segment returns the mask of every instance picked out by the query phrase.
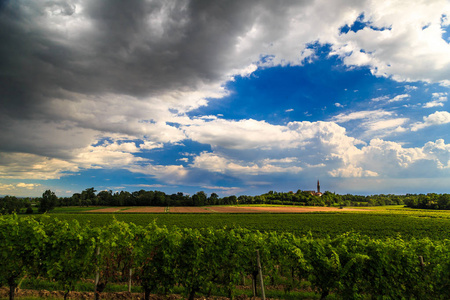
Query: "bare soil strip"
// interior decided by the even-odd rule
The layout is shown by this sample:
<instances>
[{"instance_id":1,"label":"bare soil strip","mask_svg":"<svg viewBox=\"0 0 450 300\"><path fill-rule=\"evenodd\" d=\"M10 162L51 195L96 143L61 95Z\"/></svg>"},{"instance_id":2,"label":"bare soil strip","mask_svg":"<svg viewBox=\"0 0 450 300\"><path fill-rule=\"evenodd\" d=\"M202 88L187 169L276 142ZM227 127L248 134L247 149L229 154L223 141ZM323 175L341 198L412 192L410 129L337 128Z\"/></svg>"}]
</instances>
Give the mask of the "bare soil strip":
<instances>
[{"instance_id":1,"label":"bare soil strip","mask_svg":"<svg viewBox=\"0 0 450 300\"><path fill-rule=\"evenodd\" d=\"M133 207L131 208L130 208L120 211L122 213L164 213L165 211L165 207Z\"/></svg>"},{"instance_id":2,"label":"bare soil strip","mask_svg":"<svg viewBox=\"0 0 450 300\"><path fill-rule=\"evenodd\" d=\"M246 207L236 206L232 207L214 206L210 206L209 209L215 212L222 213L256 213L259 212L251 207Z\"/></svg>"},{"instance_id":3,"label":"bare soil strip","mask_svg":"<svg viewBox=\"0 0 450 300\"><path fill-rule=\"evenodd\" d=\"M212 213L212 211L204 207L170 207L169 213Z\"/></svg>"}]
</instances>

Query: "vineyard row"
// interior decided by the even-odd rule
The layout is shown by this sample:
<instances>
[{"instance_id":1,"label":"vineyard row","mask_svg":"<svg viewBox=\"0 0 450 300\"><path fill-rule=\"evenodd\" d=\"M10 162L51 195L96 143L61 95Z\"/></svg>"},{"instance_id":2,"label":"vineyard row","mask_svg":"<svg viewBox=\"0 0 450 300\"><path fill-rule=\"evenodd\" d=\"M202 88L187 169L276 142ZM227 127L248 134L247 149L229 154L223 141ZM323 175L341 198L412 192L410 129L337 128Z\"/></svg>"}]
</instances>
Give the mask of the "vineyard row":
<instances>
[{"instance_id":1,"label":"vineyard row","mask_svg":"<svg viewBox=\"0 0 450 300\"><path fill-rule=\"evenodd\" d=\"M345 299L354 299L363 296L417 299L443 299L448 296L450 285L450 240L434 241L427 239L413 239L406 242L400 238L374 239L367 236L349 233L330 238L315 238L309 235L300 237L289 233L270 233L253 232L243 229L183 229L159 227L154 223L144 227L116 221L104 227L81 226L77 221L61 221L49 218L21 218L13 216L0 216L0 285L5 284L10 286L10 299L14 299L14 291L23 276L34 277L38 276L58 281L68 294L79 280L95 277L96 287L96 298L100 297L107 284L113 282L128 282L132 270L132 280L142 286L147 300L151 293L168 294L177 286L183 287L186 296L192 299L197 293L208 294L214 289L222 289L232 298L243 277L255 275L257 269L255 252L259 250L262 272L266 281L283 285L286 291L299 287L306 282L324 298L331 293Z\"/></svg>"}]
</instances>

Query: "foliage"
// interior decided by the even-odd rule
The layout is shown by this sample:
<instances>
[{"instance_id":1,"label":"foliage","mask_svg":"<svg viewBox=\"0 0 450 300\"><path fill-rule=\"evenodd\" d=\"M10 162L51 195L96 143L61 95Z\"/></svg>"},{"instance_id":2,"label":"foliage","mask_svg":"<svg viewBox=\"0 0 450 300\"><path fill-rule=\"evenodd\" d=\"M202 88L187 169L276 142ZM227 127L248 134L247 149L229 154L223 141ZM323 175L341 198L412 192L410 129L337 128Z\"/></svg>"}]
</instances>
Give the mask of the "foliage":
<instances>
[{"instance_id":1,"label":"foliage","mask_svg":"<svg viewBox=\"0 0 450 300\"><path fill-rule=\"evenodd\" d=\"M0 214L5 214L20 213L23 208L31 208L30 200L29 199L25 199L17 198L13 196L6 196L2 198L0 198Z\"/></svg>"},{"instance_id":2,"label":"foliage","mask_svg":"<svg viewBox=\"0 0 450 300\"><path fill-rule=\"evenodd\" d=\"M53 192L50 190L46 190L43 194L41 200L40 198L39 207L39 212L43 213L51 210L57 205L58 199L54 192Z\"/></svg>"},{"instance_id":3,"label":"foliage","mask_svg":"<svg viewBox=\"0 0 450 300\"><path fill-rule=\"evenodd\" d=\"M120 221L129 222L139 225L145 226L154 221L160 226L201 229L207 227L212 227L218 229L228 226L229 228L240 227L251 230L287 232L294 233L298 236L305 235L311 232L316 237L334 236L348 232L353 232L371 236L375 238L395 237L401 234L404 239L418 238L443 239L450 239L450 215L447 211L441 212L428 210L420 211L406 208L401 210L396 209L388 210L374 210L347 212L340 210L334 213L276 214L169 214L134 214L130 213L106 214L85 213L81 214L53 214L49 215L68 220L76 219L82 224L91 224L97 226L104 226L112 222L115 218Z\"/></svg>"},{"instance_id":4,"label":"foliage","mask_svg":"<svg viewBox=\"0 0 450 300\"><path fill-rule=\"evenodd\" d=\"M10 299L14 299L14 291L20 278L26 274L32 274L37 273L41 266L41 263L44 258L43 251L47 236L41 223L32 218L20 218L15 215L6 216L0 217L0 285L5 282L10 288Z\"/></svg>"},{"instance_id":5,"label":"foliage","mask_svg":"<svg viewBox=\"0 0 450 300\"><path fill-rule=\"evenodd\" d=\"M111 190L107 191L100 191L96 196L94 187L85 190L80 193L75 193L71 197L59 198L56 205L63 206L163 206L187 206L261 204L315 206L360 206L365 207L391 205L407 205L411 207L443 209L450 209L450 194L436 194L432 193L425 195L408 194L404 195L384 194L363 196L350 194L342 195L327 191L320 195L314 191L280 192L270 191L264 194L252 196L246 195L241 195L237 197L233 195L220 198L216 193L212 193L209 197L204 191L200 191L190 196L179 192L175 194L166 194L161 191L149 191L141 190L133 192L122 191L113 193Z\"/></svg>"},{"instance_id":6,"label":"foliage","mask_svg":"<svg viewBox=\"0 0 450 300\"><path fill-rule=\"evenodd\" d=\"M127 281L129 272L133 264L133 251L136 232L136 226L132 223L126 223L115 220L108 225L102 228L93 228L91 233L92 238L95 242L96 253L94 261L95 268L99 274L99 280L96 287L96 299L99 299L99 294L104 290L108 283L112 281L116 282Z\"/></svg>"},{"instance_id":7,"label":"foliage","mask_svg":"<svg viewBox=\"0 0 450 300\"><path fill-rule=\"evenodd\" d=\"M407 194L405 201L406 206L413 208L430 209L439 209L446 210L450 209L450 194L443 194L430 193L426 194L414 195Z\"/></svg>"},{"instance_id":8,"label":"foliage","mask_svg":"<svg viewBox=\"0 0 450 300\"><path fill-rule=\"evenodd\" d=\"M140 266L136 273L139 281L145 292L145 300L149 299L150 292L157 293L166 294L170 293L177 281L175 276L176 263L175 258L180 249L180 233L177 229L169 231L166 227L158 227L154 222L139 230L136 236L136 241L134 251L135 265Z\"/></svg>"},{"instance_id":9,"label":"foliage","mask_svg":"<svg viewBox=\"0 0 450 300\"><path fill-rule=\"evenodd\" d=\"M93 259L95 244L87 227L81 227L77 221L68 222L56 220L46 223L44 227L48 237L43 250L45 257L43 263L43 267L47 272L48 277L58 281L66 292L63 299L65 299L70 291L74 290L76 283L82 279L90 275L93 269Z\"/></svg>"},{"instance_id":10,"label":"foliage","mask_svg":"<svg viewBox=\"0 0 450 300\"><path fill-rule=\"evenodd\" d=\"M143 227L116 221L102 228L93 228L89 226L81 226L76 222L59 221L48 217L37 220L30 217L20 218L13 216L0 216L1 259L0 264L0 281L14 287L21 275L36 276L39 270L46 270L46 276L63 284L69 290L79 278L92 278L96 272L100 272L100 282L122 282L128 275L127 270L133 267L135 276L145 291L147 300L150 292L167 294L177 287L183 287L185 295L192 300L197 293L210 294L213 288L221 290L231 297L235 294L234 288L242 277L252 275L256 269L256 249L260 254L263 273L268 284L282 284L287 291L306 282L325 299L332 293L336 299L359 299L363 298L386 299L446 299L450 285L450 240L413 239L405 240L399 236L391 238L375 238L355 233L347 233L332 237L298 236L291 233L262 232L239 228L205 229L184 229L160 227L153 223ZM423 265L418 257L423 257Z\"/></svg>"}]
</instances>

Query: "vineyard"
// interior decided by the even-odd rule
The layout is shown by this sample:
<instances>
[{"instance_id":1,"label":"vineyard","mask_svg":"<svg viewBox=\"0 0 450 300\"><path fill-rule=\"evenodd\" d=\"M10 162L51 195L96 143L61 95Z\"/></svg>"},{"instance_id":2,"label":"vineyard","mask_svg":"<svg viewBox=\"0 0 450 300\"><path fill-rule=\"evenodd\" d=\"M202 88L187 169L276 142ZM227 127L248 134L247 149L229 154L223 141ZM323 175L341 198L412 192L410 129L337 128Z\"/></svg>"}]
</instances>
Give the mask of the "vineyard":
<instances>
[{"instance_id":1,"label":"vineyard","mask_svg":"<svg viewBox=\"0 0 450 300\"><path fill-rule=\"evenodd\" d=\"M439 240L411 238L407 241L399 237L376 238L357 233L348 233L330 237L319 237L309 234L301 236L288 232L263 232L242 228L202 228L198 229L158 226L154 221L144 226L114 220L101 227L82 225L76 220L69 221L43 216L39 218L11 216L0 216L0 283L10 287L10 299L14 298L15 288L23 277L34 278L46 278L59 284L67 296L81 280L94 279L96 288L96 299L100 298L106 286L119 282L127 282L141 287L147 300L151 293L168 294L179 288L185 297L192 299L197 295L210 295L218 292L232 298L240 292L237 288L245 279L250 280L260 287L259 274L265 284L282 286L285 293L307 287L324 299L331 295L335 298L344 299L374 298L447 299L450 286L450 243L448 239ZM257 254L259 253L261 268L259 273Z\"/></svg>"},{"instance_id":2,"label":"vineyard","mask_svg":"<svg viewBox=\"0 0 450 300\"><path fill-rule=\"evenodd\" d=\"M314 213L281 214L253 213L249 214L243 213L236 214L220 213L191 214L165 213L90 213L85 212L75 213L58 208L50 216L69 221L76 220L82 224L89 224L93 226L106 226L115 219L128 223L144 226L155 221L158 226L198 229L209 227L217 229L228 228L245 228L251 231L268 231L286 232L301 236L311 234L315 237L324 238L328 236L334 236L350 232L357 233L375 238L396 237L400 236L405 239L417 238L415 239L428 238L435 240L450 239L450 213L446 211L427 211L415 210L399 207L394 207L387 209L377 209L362 211L348 211L344 209L339 212ZM41 215L35 215L37 219Z\"/></svg>"}]
</instances>

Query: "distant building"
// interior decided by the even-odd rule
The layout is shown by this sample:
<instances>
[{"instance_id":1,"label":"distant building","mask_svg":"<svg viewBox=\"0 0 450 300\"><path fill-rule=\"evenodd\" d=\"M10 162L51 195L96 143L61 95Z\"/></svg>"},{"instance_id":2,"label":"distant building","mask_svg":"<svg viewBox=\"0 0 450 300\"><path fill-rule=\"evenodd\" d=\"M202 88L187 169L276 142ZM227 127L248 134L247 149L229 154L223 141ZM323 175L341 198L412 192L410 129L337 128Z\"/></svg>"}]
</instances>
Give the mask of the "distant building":
<instances>
[{"instance_id":1,"label":"distant building","mask_svg":"<svg viewBox=\"0 0 450 300\"><path fill-rule=\"evenodd\" d=\"M306 192L310 193L310 194L315 196L319 196L319 197L323 195L324 194L320 192L320 183L318 179L317 184L317 192L312 190L310 191L303 191Z\"/></svg>"}]
</instances>

